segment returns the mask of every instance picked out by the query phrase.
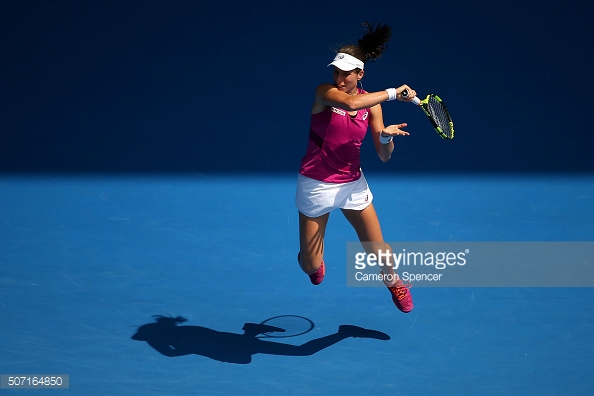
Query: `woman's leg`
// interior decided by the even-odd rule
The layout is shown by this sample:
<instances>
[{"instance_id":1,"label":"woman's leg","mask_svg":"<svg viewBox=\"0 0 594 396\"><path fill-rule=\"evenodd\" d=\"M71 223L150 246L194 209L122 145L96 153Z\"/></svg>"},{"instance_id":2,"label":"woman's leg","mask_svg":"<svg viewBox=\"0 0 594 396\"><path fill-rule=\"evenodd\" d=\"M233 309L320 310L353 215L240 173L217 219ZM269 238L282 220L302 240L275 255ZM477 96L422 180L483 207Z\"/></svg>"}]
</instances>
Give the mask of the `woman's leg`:
<instances>
[{"instance_id":1,"label":"woman's leg","mask_svg":"<svg viewBox=\"0 0 594 396\"><path fill-rule=\"evenodd\" d=\"M300 246L299 263L302 269L306 274L310 275L314 273L320 268L323 261L325 231L329 217L329 213L314 218L306 216L299 211L299 226Z\"/></svg>"},{"instance_id":2,"label":"woman's leg","mask_svg":"<svg viewBox=\"0 0 594 396\"><path fill-rule=\"evenodd\" d=\"M380 250L386 252L387 250L392 251L390 246L386 243L384 241L378 217L372 203L364 209L362 210L341 209L346 218L355 230L363 246L367 253L371 253L378 254ZM385 262L385 267L381 270L386 274L394 275L393 267L391 262Z\"/></svg>"},{"instance_id":3,"label":"woman's leg","mask_svg":"<svg viewBox=\"0 0 594 396\"><path fill-rule=\"evenodd\" d=\"M392 252L391 247L384 242L378 218L372 203L363 210L352 210L342 209L344 215L354 228L367 253L373 253L378 254L379 250ZM386 284L391 292L393 302L399 310L406 313L411 311L413 307L412 297L406 285L396 277L393 267L393 263L385 263L381 270L385 274L391 275L390 279L396 279L390 285Z\"/></svg>"}]
</instances>

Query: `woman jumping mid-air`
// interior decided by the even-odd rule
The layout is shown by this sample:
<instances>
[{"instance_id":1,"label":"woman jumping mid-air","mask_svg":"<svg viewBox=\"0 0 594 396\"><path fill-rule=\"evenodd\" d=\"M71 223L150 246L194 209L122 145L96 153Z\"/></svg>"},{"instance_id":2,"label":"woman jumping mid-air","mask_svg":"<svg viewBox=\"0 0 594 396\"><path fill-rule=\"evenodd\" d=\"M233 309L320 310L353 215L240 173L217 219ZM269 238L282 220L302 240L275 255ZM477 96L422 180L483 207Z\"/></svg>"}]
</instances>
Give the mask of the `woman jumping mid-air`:
<instances>
[{"instance_id":1,"label":"woman jumping mid-air","mask_svg":"<svg viewBox=\"0 0 594 396\"><path fill-rule=\"evenodd\" d=\"M384 241L379 221L372 202L373 197L360 167L360 147L368 129L370 129L378 156L385 162L389 160L394 149L394 136L409 135L401 128L406 127L406 123L384 126L381 103L394 100L409 102L416 96L416 92L407 85L375 92L367 92L357 86L363 75L366 62L378 59L384 51L391 35L391 27L380 24L376 25L364 24L367 29L366 34L358 41L358 45L347 45L339 49L333 61L327 66L333 66L333 83L324 83L317 87L311 113L309 140L306 152L301 162L297 185L296 202L299 213L300 252L298 258L300 266L314 285L320 284L325 276L325 267L323 259L325 231L330 212L339 207L356 232L360 240L369 251L392 250ZM397 308L406 314L414 308L409 288L394 274L392 266L386 268L395 281L386 284ZM401 94L405 90L409 91L406 97Z\"/></svg>"}]
</instances>

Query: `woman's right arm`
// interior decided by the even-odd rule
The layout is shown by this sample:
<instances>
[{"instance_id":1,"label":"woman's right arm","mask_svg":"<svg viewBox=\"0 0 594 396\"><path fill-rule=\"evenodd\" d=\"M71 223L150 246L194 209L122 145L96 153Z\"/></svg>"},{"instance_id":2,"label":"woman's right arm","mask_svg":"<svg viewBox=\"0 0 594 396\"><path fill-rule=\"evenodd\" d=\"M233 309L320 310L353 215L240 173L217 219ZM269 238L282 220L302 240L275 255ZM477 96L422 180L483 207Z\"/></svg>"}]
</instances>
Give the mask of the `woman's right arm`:
<instances>
[{"instance_id":1,"label":"woman's right arm","mask_svg":"<svg viewBox=\"0 0 594 396\"><path fill-rule=\"evenodd\" d=\"M350 95L337 89L333 84L321 84L316 91L316 102L323 106L331 106L343 109L348 111L352 111L372 107L390 99L386 90L355 95ZM397 99L403 101L409 101L416 96L416 92L406 85L403 85L396 89ZM409 91L405 99L401 94L405 89Z\"/></svg>"}]
</instances>

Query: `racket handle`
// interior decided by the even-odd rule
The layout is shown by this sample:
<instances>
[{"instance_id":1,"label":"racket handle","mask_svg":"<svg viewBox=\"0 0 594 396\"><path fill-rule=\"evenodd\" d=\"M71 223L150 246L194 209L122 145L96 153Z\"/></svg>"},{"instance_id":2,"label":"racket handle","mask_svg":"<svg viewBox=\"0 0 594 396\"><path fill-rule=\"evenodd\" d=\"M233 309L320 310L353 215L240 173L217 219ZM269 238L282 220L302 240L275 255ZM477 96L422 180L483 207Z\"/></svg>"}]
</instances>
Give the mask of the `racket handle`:
<instances>
[{"instance_id":1,"label":"racket handle","mask_svg":"<svg viewBox=\"0 0 594 396\"><path fill-rule=\"evenodd\" d=\"M419 98L415 96L411 101L413 104L418 105L419 105L421 101L420 100ZM402 96L406 98L408 95L408 89L407 91L406 89L401 92Z\"/></svg>"}]
</instances>

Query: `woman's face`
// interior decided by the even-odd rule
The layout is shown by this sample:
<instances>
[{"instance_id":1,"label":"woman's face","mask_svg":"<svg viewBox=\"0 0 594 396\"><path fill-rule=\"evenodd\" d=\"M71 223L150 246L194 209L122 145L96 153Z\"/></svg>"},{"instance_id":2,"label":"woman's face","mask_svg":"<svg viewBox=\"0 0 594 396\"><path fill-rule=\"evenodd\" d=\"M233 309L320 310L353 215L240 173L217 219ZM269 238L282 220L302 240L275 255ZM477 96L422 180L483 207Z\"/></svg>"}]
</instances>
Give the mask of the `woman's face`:
<instances>
[{"instance_id":1,"label":"woman's face","mask_svg":"<svg viewBox=\"0 0 594 396\"><path fill-rule=\"evenodd\" d=\"M350 71L344 71L339 69L335 67L333 72L334 84L339 90L353 95L356 91L357 86L357 82L363 77L363 70L357 72L357 69Z\"/></svg>"}]
</instances>

